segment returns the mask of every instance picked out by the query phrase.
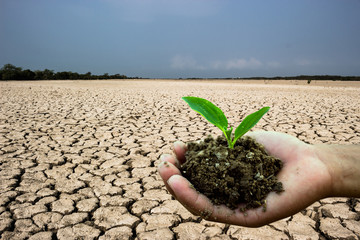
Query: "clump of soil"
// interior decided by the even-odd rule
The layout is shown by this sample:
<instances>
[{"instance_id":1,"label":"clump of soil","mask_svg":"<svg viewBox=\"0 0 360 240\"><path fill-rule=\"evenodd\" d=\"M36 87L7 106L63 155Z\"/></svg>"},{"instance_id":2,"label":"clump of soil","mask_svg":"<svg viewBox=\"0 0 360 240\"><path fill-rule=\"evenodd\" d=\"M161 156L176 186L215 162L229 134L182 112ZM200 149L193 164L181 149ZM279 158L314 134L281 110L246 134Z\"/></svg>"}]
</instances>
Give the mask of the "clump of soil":
<instances>
[{"instance_id":1,"label":"clump of soil","mask_svg":"<svg viewBox=\"0 0 360 240\"><path fill-rule=\"evenodd\" d=\"M245 203L245 207L240 210L244 210L263 206L263 210L266 211L266 196L272 191L279 193L283 191L282 183L277 181L276 176L283 166L282 161L267 154L263 146L250 137L243 137L238 140L233 149L229 149L225 137L219 136L216 140L209 135L204 141L198 142L191 142L187 144L186 161L181 168L182 173L193 185L195 189L205 195L216 205L224 204L232 209L237 208L239 204Z\"/></svg>"}]
</instances>

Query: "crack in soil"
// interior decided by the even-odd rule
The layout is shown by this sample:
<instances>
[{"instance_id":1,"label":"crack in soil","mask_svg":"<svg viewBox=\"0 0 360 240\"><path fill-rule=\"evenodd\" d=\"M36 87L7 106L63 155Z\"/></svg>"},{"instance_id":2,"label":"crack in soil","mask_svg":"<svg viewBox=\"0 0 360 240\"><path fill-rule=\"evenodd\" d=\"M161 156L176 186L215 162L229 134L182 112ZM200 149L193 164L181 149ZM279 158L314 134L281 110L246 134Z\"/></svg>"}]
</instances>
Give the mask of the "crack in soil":
<instances>
[{"instance_id":1,"label":"crack in soil","mask_svg":"<svg viewBox=\"0 0 360 240\"><path fill-rule=\"evenodd\" d=\"M230 99L240 94L255 107L262 105L272 106L272 113L257 125L257 129L272 130L288 133L308 143L360 144L360 120L357 109L360 104L359 88L323 87L302 85L300 81L278 85L272 83L247 85L240 82L189 82L176 81L162 82L141 81L101 82L54 82L45 81L41 82L0 82L0 182L0 238L28 238L41 231L49 231L52 239L89 237L94 238L105 237L107 233L118 234L125 239L141 239L140 226L146 227L148 223L141 218L147 214L160 217L173 216L167 231L156 229L143 233L160 234L163 239L182 239L181 234L173 229L191 230L197 227L206 227L195 238L206 237L209 222L178 213L177 207L170 204L166 213L152 213L152 209L163 206L174 198L167 193L156 171L156 166L160 163L159 156L163 153L171 152L172 143L177 139L186 142L201 139L210 133L217 135L217 129L207 124L183 105L179 99L184 95L209 96L231 112L229 122L235 122L253 108ZM242 238L244 234L254 239L261 239L265 229L271 234L284 234L289 239L294 238L325 239L338 237L325 220L334 219L322 215L319 208L330 204L329 214L336 215L339 208L346 204L350 208L339 211L346 217L339 222L339 232L348 230L346 237L356 239L360 232L346 223L359 222L360 206L359 199L341 199L322 200L291 218L277 222L267 228L249 229L228 225L223 226L218 236L234 239ZM57 229L51 219L39 230L35 220L49 213L55 214L59 211L52 210L53 203L62 199L71 199L62 202L64 208L73 208L69 213L60 213L62 218L69 219L70 223ZM113 218L121 217L118 224L99 226L96 220L107 215L94 215L97 210L118 206L124 213L113 214ZM289 229L290 224L310 225L310 229L300 235ZM15 219L20 207L29 217ZM141 157L140 164L132 166L134 160ZM89 200L86 205L77 205L81 200ZM137 197L125 197L131 192L124 189L132 189L132 195ZM132 226L129 233L128 228L117 228L121 226ZM143 205L150 203L142 200L153 201L151 206ZM168 83L174 84L175 88L169 88ZM48 171L61 170L58 174ZM69 187L62 179L70 182ZM135 206L142 210L133 211ZM104 185L98 187L102 180Z\"/></svg>"}]
</instances>

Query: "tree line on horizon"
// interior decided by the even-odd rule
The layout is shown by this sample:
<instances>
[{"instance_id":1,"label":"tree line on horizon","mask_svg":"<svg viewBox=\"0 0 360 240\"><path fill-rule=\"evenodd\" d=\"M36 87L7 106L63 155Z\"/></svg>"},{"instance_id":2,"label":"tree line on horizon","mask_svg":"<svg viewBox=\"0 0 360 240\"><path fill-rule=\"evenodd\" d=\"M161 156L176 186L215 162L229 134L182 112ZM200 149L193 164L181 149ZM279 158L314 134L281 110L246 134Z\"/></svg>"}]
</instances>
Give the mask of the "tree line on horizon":
<instances>
[{"instance_id":1,"label":"tree line on horizon","mask_svg":"<svg viewBox=\"0 0 360 240\"><path fill-rule=\"evenodd\" d=\"M78 73L69 71L55 72L52 70L47 69L41 70L37 70L33 71L29 69L24 70L20 67L17 67L11 64L5 64L0 70L0 80L85 80L108 79L127 79L132 78L125 75L117 74L109 75L107 72L102 75L94 75L90 72L83 74Z\"/></svg>"},{"instance_id":2,"label":"tree line on horizon","mask_svg":"<svg viewBox=\"0 0 360 240\"><path fill-rule=\"evenodd\" d=\"M125 75L117 74L109 75L107 72L102 75L94 75L90 72L83 74L69 71L55 72L52 70L47 69L41 70L37 70L33 71L29 69L24 70L20 67L17 67L11 64L5 64L0 70L0 80L87 80L110 79L147 79L145 78L133 77L129 77ZM307 81L316 80L321 80L344 81L360 81L360 76L351 76L329 75L301 75L297 76L293 76L283 77L279 76L273 77L267 77L229 78L215 78L218 79L230 79L235 80L240 79L263 80L309 80ZM188 79L205 79L203 78L185 78Z\"/></svg>"},{"instance_id":3,"label":"tree line on horizon","mask_svg":"<svg viewBox=\"0 0 360 240\"><path fill-rule=\"evenodd\" d=\"M253 79L258 80L256 79L267 80L313 80L319 80L342 81L360 81L360 76L350 76L330 75L299 75L297 76L293 76L283 77L279 76L273 77L260 77L242 78L245 79Z\"/></svg>"},{"instance_id":4,"label":"tree line on horizon","mask_svg":"<svg viewBox=\"0 0 360 240\"><path fill-rule=\"evenodd\" d=\"M330 75L300 75L296 76L289 76L281 77L283 76L269 77L246 77L226 78L205 78L207 79L215 79L234 80L306 80L310 81L315 80L320 80L341 81L360 81L360 76L350 76ZM204 79L204 78L187 78L185 79L191 80ZM179 79L184 79L182 78L181 78Z\"/></svg>"}]
</instances>

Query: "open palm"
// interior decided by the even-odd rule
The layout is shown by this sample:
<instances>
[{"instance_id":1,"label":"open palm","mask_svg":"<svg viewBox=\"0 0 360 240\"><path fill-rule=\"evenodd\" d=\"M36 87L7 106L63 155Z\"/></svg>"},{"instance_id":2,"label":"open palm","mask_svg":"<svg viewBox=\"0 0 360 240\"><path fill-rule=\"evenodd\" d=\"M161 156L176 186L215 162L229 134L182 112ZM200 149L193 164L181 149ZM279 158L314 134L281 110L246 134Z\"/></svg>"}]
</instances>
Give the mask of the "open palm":
<instances>
[{"instance_id":1,"label":"open palm","mask_svg":"<svg viewBox=\"0 0 360 240\"><path fill-rule=\"evenodd\" d=\"M162 162L159 166L159 172L169 192L184 206L193 214L201 216L207 220L250 227L258 227L292 215L300 211L320 199L329 196L330 192L330 175L326 166L316 155L313 146L305 143L292 136L283 133L258 131L249 133L247 135L254 138L261 144L263 144L269 154L282 160L284 164L283 168L277 176L279 181L282 182L285 191L279 194L272 192L266 197L267 209L264 213L262 207L248 210L245 213L240 211L240 207L234 210L229 209L224 205L213 205L206 196L196 191L188 181L188 180L182 177L179 169L180 165L186 161L185 156L186 148L184 143L177 142L174 147L176 158L170 155L162 155Z\"/></svg>"}]
</instances>

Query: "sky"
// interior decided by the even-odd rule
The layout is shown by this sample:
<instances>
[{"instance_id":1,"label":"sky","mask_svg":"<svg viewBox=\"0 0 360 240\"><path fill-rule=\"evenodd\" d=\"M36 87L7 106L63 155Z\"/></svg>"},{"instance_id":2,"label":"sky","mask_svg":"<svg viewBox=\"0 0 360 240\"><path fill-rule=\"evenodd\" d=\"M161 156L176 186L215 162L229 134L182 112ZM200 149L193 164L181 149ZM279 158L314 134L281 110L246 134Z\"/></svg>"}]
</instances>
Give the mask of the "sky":
<instances>
[{"instance_id":1,"label":"sky","mask_svg":"<svg viewBox=\"0 0 360 240\"><path fill-rule=\"evenodd\" d=\"M299 1L281 0L148 0L0 0L0 67L8 63L26 69L37 70L50 69L56 71L71 71L81 73L104 74L122 74L132 77L157 78L177 78L200 77L208 78L225 77L236 77L316 75L327 75L360 76L360 0L303 0Z\"/></svg>"}]
</instances>

